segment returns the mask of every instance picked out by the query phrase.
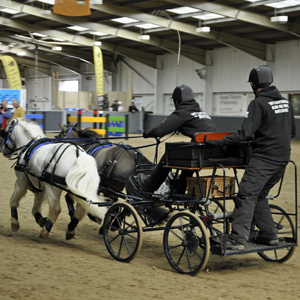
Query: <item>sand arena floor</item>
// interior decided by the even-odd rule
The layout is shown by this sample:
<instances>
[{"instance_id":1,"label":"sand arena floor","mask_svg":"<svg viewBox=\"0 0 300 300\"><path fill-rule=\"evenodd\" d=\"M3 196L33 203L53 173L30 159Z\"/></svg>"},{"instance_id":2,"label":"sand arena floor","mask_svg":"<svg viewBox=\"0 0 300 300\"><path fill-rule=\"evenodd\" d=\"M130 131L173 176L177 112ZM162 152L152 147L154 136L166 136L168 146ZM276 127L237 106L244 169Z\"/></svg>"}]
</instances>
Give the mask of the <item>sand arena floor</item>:
<instances>
[{"instance_id":1,"label":"sand arena floor","mask_svg":"<svg viewBox=\"0 0 300 300\"><path fill-rule=\"evenodd\" d=\"M0 300L16 299L45 300L59 300L66 299L79 300L120 299L124 300L145 299L220 299L295 300L300 298L300 253L298 248L293 256L286 262L282 264L266 262L256 254L238 255L227 257L211 255L204 271L193 277L179 274L172 270L164 254L161 231L145 233L141 250L135 259L129 263L120 263L111 258L105 247L102 236L98 235L99 226L86 217L78 226L76 238L66 241L65 234L69 218L62 193L62 212L54 226L48 239L39 238L40 227L36 224L31 212L33 195L30 191L21 202L18 212L21 229L17 232L12 232L10 226L10 215L9 200L14 190L15 174L11 167L13 163L0 154L1 191L0 212ZM294 201L294 174L292 168L288 168L283 189L279 198L273 202L289 211L293 209ZM292 158L300 167L300 141L292 141ZM136 146L152 143L155 140L139 138L123 142ZM154 147L141 149L144 154L153 161ZM176 136L167 141L189 141L186 137ZM164 146L163 142L159 147L159 157L163 154ZM42 213L46 214L48 207L44 204Z\"/></svg>"}]
</instances>

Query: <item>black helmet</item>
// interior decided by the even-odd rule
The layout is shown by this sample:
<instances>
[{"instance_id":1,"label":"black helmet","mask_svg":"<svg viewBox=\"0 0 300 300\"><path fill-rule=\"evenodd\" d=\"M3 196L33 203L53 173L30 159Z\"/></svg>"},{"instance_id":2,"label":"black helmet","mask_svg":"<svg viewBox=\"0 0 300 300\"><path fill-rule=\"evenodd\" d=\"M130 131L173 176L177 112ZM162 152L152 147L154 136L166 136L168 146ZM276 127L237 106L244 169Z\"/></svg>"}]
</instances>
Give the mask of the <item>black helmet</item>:
<instances>
[{"instance_id":1,"label":"black helmet","mask_svg":"<svg viewBox=\"0 0 300 300\"><path fill-rule=\"evenodd\" d=\"M262 88L267 87L273 82L273 78L272 73L268 67L262 65L252 69L249 75L249 80L247 81L255 85L255 88Z\"/></svg>"},{"instance_id":2,"label":"black helmet","mask_svg":"<svg viewBox=\"0 0 300 300\"><path fill-rule=\"evenodd\" d=\"M193 100L194 99L194 95L192 89L189 87L185 85L181 85L177 87L176 87L173 92L172 97L175 105L176 101L178 103L189 100Z\"/></svg>"}]
</instances>

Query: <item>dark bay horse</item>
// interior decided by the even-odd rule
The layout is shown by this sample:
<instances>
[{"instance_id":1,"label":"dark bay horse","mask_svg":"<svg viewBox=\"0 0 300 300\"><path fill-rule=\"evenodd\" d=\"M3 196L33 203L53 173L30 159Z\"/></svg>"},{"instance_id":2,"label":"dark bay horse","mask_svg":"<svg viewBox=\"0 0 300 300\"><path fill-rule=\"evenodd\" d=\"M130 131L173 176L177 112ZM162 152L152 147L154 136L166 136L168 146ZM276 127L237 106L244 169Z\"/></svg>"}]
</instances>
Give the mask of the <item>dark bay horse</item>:
<instances>
[{"instance_id":1,"label":"dark bay horse","mask_svg":"<svg viewBox=\"0 0 300 300\"><path fill-rule=\"evenodd\" d=\"M137 149L131 149L131 147L123 144L123 143L118 144L112 143L97 139L100 136L95 132L88 129L80 130L76 128L77 124L73 126L69 127L59 123L61 131L55 138L66 139L80 145L85 151L96 159L99 174L101 179L100 186L100 192L102 186L105 190L104 195L113 199L114 200L118 200L114 193L116 191L122 191L125 187L129 176L135 175L139 172L148 173L152 171L156 166L151 162Z\"/></svg>"},{"instance_id":2,"label":"dark bay horse","mask_svg":"<svg viewBox=\"0 0 300 300\"><path fill-rule=\"evenodd\" d=\"M122 144L116 144L107 142L99 139L99 136L93 131L88 129L80 130L76 128L76 125L69 127L58 123L62 130L56 137L63 140L70 141L80 144L83 149L95 158L98 166L98 170L101 180L99 190L106 189L103 192L105 196L110 198L114 201L118 200L117 192L122 192L126 185L130 176L136 175L140 172L147 174L151 174L156 165L151 162L137 149L133 149L129 146ZM162 207L151 207L144 210L147 215L161 223L157 220L164 220L166 214L168 210ZM72 210L72 202L66 197L68 208ZM88 216L92 219L90 215Z\"/></svg>"}]
</instances>

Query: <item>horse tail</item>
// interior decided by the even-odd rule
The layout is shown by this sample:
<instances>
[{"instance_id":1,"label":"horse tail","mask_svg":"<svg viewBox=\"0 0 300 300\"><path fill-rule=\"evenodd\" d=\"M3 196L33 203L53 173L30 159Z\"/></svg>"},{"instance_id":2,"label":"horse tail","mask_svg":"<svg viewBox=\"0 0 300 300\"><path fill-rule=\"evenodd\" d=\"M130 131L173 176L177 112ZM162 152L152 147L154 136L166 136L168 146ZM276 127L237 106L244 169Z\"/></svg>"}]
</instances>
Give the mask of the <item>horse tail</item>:
<instances>
[{"instance_id":1,"label":"horse tail","mask_svg":"<svg viewBox=\"0 0 300 300\"><path fill-rule=\"evenodd\" d=\"M83 197L88 201L81 200L80 204L85 210L89 212L93 215L103 220L108 207L103 207L96 205L91 204L90 201L95 203L98 202L105 202L105 198L98 195L98 190L100 179L95 159L89 155L81 151L74 165L68 172L66 178L66 182L68 187L73 194Z\"/></svg>"}]
</instances>

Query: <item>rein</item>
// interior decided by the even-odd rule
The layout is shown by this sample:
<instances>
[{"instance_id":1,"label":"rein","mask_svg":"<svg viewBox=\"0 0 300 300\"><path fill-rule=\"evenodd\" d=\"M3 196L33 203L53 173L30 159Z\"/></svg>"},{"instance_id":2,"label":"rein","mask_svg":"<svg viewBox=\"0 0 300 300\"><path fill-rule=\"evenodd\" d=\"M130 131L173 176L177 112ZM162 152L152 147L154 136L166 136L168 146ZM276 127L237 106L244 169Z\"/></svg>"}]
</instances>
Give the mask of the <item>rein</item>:
<instances>
[{"instance_id":1,"label":"rein","mask_svg":"<svg viewBox=\"0 0 300 300\"><path fill-rule=\"evenodd\" d=\"M69 138L71 131L75 128L71 127L70 127L68 131L62 133L67 134L67 136L66 137L60 138L55 138L58 140L65 142L73 142L71 143L80 142L88 142L85 144L81 145L82 147L87 145L90 144L103 140L107 141L107 137L104 138L100 137L87 137ZM156 143L154 143L142 146L136 147L128 146L121 142L117 144L113 144L124 148L134 150L138 150L144 148L153 147L151 146L156 146L154 159L154 163L157 164L158 149L158 145L163 142L164 142L170 138L175 134L176 134L176 131L175 131L163 140L159 138L154 138L156 139ZM123 139L123 137L110 137L109 139L111 140L118 139ZM142 136L136 136L127 138L131 139L144 137ZM109 143L107 142L107 144L111 144Z\"/></svg>"}]
</instances>

